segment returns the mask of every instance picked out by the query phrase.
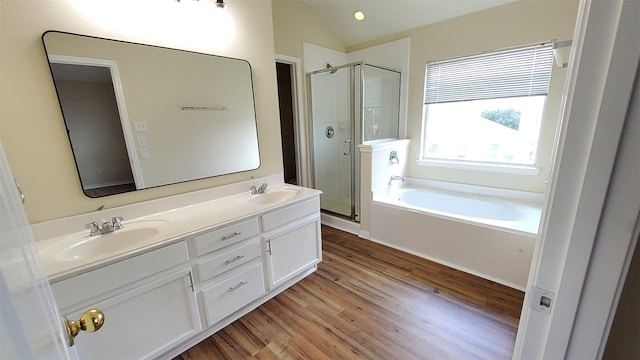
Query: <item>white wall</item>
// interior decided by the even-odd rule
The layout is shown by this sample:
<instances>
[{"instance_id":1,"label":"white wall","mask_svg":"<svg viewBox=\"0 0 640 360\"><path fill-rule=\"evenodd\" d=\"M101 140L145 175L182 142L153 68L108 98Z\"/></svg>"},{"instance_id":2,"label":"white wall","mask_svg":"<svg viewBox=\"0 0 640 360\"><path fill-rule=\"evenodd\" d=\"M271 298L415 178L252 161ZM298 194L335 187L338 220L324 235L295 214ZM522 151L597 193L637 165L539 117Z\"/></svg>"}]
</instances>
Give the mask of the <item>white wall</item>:
<instances>
[{"instance_id":1,"label":"white wall","mask_svg":"<svg viewBox=\"0 0 640 360\"><path fill-rule=\"evenodd\" d=\"M399 121L399 137L403 139L406 135L406 122L408 98L409 80L409 69L411 38L404 38L364 49L353 51L348 53L349 62L363 61L369 64L381 66L400 71L401 73L400 94Z\"/></svg>"},{"instance_id":2,"label":"white wall","mask_svg":"<svg viewBox=\"0 0 640 360\"><path fill-rule=\"evenodd\" d=\"M346 64L350 61L346 53L310 43L306 42L303 42L303 61L305 73L309 73L315 71L325 69L327 63L328 63L335 67Z\"/></svg>"}]
</instances>

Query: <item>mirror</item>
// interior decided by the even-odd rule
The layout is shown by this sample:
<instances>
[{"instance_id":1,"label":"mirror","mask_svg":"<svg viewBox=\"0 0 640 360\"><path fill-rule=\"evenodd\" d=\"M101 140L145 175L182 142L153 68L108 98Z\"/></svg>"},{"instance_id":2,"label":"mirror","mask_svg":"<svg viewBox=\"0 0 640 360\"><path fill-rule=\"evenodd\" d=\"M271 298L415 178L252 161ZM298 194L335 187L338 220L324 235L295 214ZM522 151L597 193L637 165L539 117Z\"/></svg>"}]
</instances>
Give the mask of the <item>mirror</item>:
<instances>
[{"instance_id":1,"label":"mirror","mask_svg":"<svg viewBox=\"0 0 640 360\"><path fill-rule=\"evenodd\" d=\"M244 60L55 31L43 33L43 41L83 190L88 197L96 197L256 169L260 166L256 120L250 64Z\"/></svg>"}]
</instances>

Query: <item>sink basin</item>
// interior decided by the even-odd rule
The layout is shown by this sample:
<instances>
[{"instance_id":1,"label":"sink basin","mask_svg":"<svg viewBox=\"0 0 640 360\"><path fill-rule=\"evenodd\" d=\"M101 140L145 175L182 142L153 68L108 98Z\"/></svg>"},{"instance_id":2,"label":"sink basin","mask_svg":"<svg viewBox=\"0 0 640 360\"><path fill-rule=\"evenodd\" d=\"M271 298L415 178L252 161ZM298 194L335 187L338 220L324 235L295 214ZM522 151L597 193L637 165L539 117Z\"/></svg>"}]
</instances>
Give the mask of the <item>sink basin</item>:
<instances>
[{"instance_id":1,"label":"sink basin","mask_svg":"<svg viewBox=\"0 0 640 360\"><path fill-rule=\"evenodd\" d=\"M91 237L88 239L74 245L61 253L62 258L68 260L74 260L99 255L103 255L115 252L135 245L141 242L153 237L159 233L159 229L155 228L141 228L127 231L120 230L115 232Z\"/></svg>"},{"instance_id":2,"label":"sink basin","mask_svg":"<svg viewBox=\"0 0 640 360\"><path fill-rule=\"evenodd\" d=\"M291 189L284 189L282 190L269 191L263 194L252 195L248 202L254 204L260 204L260 205L276 203L285 201L292 198L296 196L300 193L299 190Z\"/></svg>"},{"instance_id":3,"label":"sink basin","mask_svg":"<svg viewBox=\"0 0 640 360\"><path fill-rule=\"evenodd\" d=\"M110 233L93 236L86 234L69 246L60 250L57 255L57 259L65 261L71 261L107 255L140 245L151 240L158 235L164 222L158 221L151 221L147 222L125 224L124 228Z\"/></svg>"}]
</instances>

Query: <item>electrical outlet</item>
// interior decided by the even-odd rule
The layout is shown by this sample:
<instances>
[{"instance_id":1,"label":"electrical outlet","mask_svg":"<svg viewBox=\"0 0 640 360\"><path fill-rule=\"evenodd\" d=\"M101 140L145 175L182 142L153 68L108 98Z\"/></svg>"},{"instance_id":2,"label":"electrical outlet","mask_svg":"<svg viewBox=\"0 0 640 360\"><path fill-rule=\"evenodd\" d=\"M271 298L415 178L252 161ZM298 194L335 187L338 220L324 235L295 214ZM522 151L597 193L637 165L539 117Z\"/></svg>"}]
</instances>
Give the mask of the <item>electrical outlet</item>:
<instances>
[{"instance_id":1,"label":"electrical outlet","mask_svg":"<svg viewBox=\"0 0 640 360\"><path fill-rule=\"evenodd\" d=\"M142 159L146 159L149 158L149 153L147 149L148 148L139 148L140 156Z\"/></svg>"},{"instance_id":2,"label":"electrical outlet","mask_svg":"<svg viewBox=\"0 0 640 360\"><path fill-rule=\"evenodd\" d=\"M135 130L138 131L146 131L148 130L147 123L146 121L135 121L134 124Z\"/></svg>"}]
</instances>

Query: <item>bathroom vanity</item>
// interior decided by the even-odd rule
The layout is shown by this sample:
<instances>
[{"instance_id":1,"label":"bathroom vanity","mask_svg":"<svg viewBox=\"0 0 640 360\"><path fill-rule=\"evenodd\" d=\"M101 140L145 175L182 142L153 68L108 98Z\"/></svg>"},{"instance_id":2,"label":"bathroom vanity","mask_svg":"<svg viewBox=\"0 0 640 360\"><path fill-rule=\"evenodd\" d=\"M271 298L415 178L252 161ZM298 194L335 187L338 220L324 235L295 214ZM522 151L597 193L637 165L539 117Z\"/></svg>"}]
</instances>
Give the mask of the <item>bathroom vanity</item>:
<instances>
[{"instance_id":1,"label":"bathroom vanity","mask_svg":"<svg viewBox=\"0 0 640 360\"><path fill-rule=\"evenodd\" d=\"M249 312L314 271L321 260L321 247L319 191L281 184L271 185L264 194L251 194L248 185L261 182L256 180L169 198L33 225L39 251L50 280L60 312L70 319L78 319L87 308L100 308L105 314L104 326L94 334L84 334L74 342L81 359L168 358L179 354ZM89 236L89 230L69 232L83 228L82 224L101 217L123 216L123 229L108 234Z\"/></svg>"}]
</instances>

